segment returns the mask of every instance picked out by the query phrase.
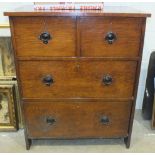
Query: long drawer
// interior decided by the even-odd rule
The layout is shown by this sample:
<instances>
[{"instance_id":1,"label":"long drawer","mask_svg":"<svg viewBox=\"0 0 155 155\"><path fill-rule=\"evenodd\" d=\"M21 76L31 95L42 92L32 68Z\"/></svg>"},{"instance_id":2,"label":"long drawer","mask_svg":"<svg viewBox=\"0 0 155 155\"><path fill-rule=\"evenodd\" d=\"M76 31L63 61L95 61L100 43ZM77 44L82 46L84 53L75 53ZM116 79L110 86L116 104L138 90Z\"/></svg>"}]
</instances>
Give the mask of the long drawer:
<instances>
[{"instance_id":1,"label":"long drawer","mask_svg":"<svg viewBox=\"0 0 155 155\"><path fill-rule=\"evenodd\" d=\"M22 97L27 98L132 98L133 94L135 80L135 76L137 65L137 61L111 61L83 60L82 59L76 61L72 60L56 61L19 61L18 66L19 64L19 76L21 84L22 92Z\"/></svg>"},{"instance_id":2,"label":"long drawer","mask_svg":"<svg viewBox=\"0 0 155 155\"><path fill-rule=\"evenodd\" d=\"M27 132L28 130L28 137L33 138L86 138L119 137L128 136L128 125L130 116L131 106L132 104L128 102L119 102L121 103L115 102L81 102L83 103L75 102L33 102L29 103L24 103L24 110Z\"/></svg>"}]
</instances>

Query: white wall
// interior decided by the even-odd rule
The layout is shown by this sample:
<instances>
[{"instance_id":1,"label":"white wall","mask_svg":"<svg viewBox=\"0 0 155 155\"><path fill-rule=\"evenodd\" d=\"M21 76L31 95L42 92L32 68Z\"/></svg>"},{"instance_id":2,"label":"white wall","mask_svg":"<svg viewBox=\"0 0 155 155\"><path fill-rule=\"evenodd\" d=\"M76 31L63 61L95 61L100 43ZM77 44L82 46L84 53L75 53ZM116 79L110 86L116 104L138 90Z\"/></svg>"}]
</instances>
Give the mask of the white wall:
<instances>
[{"instance_id":1,"label":"white wall","mask_svg":"<svg viewBox=\"0 0 155 155\"><path fill-rule=\"evenodd\" d=\"M147 12L152 14L152 17L147 20L147 22L145 38L144 46L142 64L141 71L139 84L138 95L136 106L137 109L141 109L142 105L144 91L148 65L150 53L154 50L155 50L155 2L148 3L144 2L135 3L129 2L131 3L116 3L112 2L108 3L107 2L103 5L108 6L128 6L142 11ZM0 23L6 23L8 20L8 18L3 16L3 12L7 10L19 7L25 5L29 6L34 4L30 2L28 3L2 3L1 1L0 6ZM0 36L10 36L10 34L9 30L5 29L1 29L0 32Z\"/></svg>"},{"instance_id":2,"label":"white wall","mask_svg":"<svg viewBox=\"0 0 155 155\"><path fill-rule=\"evenodd\" d=\"M27 5L25 6L33 5L33 3L31 2L25 3L27 2L22 3L16 2L11 3L7 2L0 2L0 24L3 23L8 23L8 17L4 16L3 17L3 12L14 9L20 7L24 6ZM10 32L9 29L0 29L0 36L10 36Z\"/></svg>"},{"instance_id":3,"label":"white wall","mask_svg":"<svg viewBox=\"0 0 155 155\"><path fill-rule=\"evenodd\" d=\"M145 38L144 45L143 54L141 70L139 85L138 92L136 107L137 109L141 109L142 108L142 104L144 92L146 79L147 73L148 64L149 60L150 54L154 49L155 51L155 2L148 3L144 2L138 3L133 3L129 2L131 3L106 3L106 5L124 6L128 6L142 11L147 12L152 14L151 18L149 18L147 19L146 28Z\"/></svg>"}]
</instances>

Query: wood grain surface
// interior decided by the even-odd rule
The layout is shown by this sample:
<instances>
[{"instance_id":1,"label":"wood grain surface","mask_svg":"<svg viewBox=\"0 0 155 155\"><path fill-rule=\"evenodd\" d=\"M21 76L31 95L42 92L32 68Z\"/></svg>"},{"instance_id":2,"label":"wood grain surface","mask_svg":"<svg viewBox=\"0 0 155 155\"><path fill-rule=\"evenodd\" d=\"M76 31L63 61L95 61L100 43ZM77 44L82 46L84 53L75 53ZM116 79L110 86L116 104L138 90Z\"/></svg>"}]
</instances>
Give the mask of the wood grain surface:
<instances>
[{"instance_id":1,"label":"wood grain surface","mask_svg":"<svg viewBox=\"0 0 155 155\"><path fill-rule=\"evenodd\" d=\"M10 15L10 22L17 76L21 97L22 108L25 124L25 132L26 148L30 149L31 139L48 138L101 138L116 138L123 137L127 148L129 148L130 144L132 128L138 85L143 46L146 19L150 14L125 10L119 8L111 10L106 8L102 11L39 11L27 10L12 12L6 12L5 15ZM37 38L42 32L48 32L53 38L45 44ZM110 45L105 38L108 32L113 32L116 36L116 40ZM48 75L52 76L53 83L48 87L43 80ZM108 75L112 79L112 83L108 86L103 82L103 78ZM100 121L108 117L109 122L106 124Z\"/></svg>"},{"instance_id":2,"label":"wood grain surface","mask_svg":"<svg viewBox=\"0 0 155 155\"><path fill-rule=\"evenodd\" d=\"M120 137L127 136L129 132L127 132L130 113L131 107L131 102L123 102L119 103L115 102L86 102L82 103L82 102L61 102L57 103L55 102L37 102L35 103L24 103L24 110L29 138L50 138L48 137L55 138L99 138ZM108 124L103 124L100 119L104 116L107 116L109 120ZM56 121L51 125L47 123L47 118L52 118Z\"/></svg>"},{"instance_id":3,"label":"wood grain surface","mask_svg":"<svg viewBox=\"0 0 155 155\"><path fill-rule=\"evenodd\" d=\"M134 86L136 69L137 63L134 61L90 61L88 60L82 61L40 61L19 61L19 73L23 95L24 98L90 98L129 98L133 96L133 90ZM42 82L43 78L48 75L51 75L54 81L54 82L51 86L47 86ZM103 82L103 76L109 75L113 78L112 85L105 85Z\"/></svg>"},{"instance_id":4,"label":"wood grain surface","mask_svg":"<svg viewBox=\"0 0 155 155\"><path fill-rule=\"evenodd\" d=\"M14 17L13 21L15 26L14 28L15 38L17 46L16 53L17 51L17 56L69 56L75 56L76 44L76 40L75 36L76 32L76 23L75 18L67 17L46 17L48 18L38 17L35 18L31 17L24 17L26 18L18 17ZM39 36L44 32L49 32L51 36L51 40L49 40L48 44L44 44L39 38Z\"/></svg>"},{"instance_id":5,"label":"wood grain surface","mask_svg":"<svg viewBox=\"0 0 155 155\"><path fill-rule=\"evenodd\" d=\"M80 23L81 28L80 30L81 38L80 36L81 42L81 55L84 56L94 56L113 57L117 56L121 57L134 57L139 56L140 41L141 35L141 24L142 20L139 18L127 18L107 17L102 17L98 18L92 17L81 17L80 20L81 25ZM111 44L108 43L105 39L106 35L110 32L113 32L116 36L116 41L115 41Z\"/></svg>"},{"instance_id":6,"label":"wood grain surface","mask_svg":"<svg viewBox=\"0 0 155 155\"><path fill-rule=\"evenodd\" d=\"M99 17L97 16L102 16L125 17L132 17L137 18L142 17L147 18L145 17L149 17L152 15L149 13L145 13L139 10L135 9L131 7L123 6L104 6L103 10L34 10L33 6L27 6L29 7L24 6L26 7L21 7L16 9L5 12L4 13L5 16L24 16L22 17L30 16L34 17L39 16L89 16L87 17L92 16Z\"/></svg>"}]
</instances>

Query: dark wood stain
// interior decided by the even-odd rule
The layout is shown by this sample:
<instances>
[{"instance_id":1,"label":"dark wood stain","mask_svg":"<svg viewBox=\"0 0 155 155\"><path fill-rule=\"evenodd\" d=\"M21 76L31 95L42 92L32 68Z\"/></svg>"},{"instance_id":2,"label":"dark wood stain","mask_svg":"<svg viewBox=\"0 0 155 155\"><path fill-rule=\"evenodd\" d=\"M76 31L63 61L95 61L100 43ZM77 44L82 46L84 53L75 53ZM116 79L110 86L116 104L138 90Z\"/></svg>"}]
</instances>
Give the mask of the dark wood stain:
<instances>
[{"instance_id":1,"label":"dark wood stain","mask_svg":"<svg viewBox=\"0 0 155 155\"><path fill-rule=\"evenodd\" d=\"M127 13L120 12L92 11L40 11L36 12L32 11L26 11L8 12L4 14L10 16L10 21L12 38L16 68L17 78L19 86L21 103L25 126L25 134L26 148L30 149L32 139L47 138L100 138L118 138L123 137L127 148L129 148L130 144L132 128L137 92L138 84L142 55L146 19L150 14L135 13L131 12ZM49 32L52 38L46 45L39 39L39 35L44 32ZM105 40L105 36L108 32L112 32L116 34L116 39L111 45ZM103 78L107 75L112 77L112 83L108 85L103 84ZM49 87L46 82L50 82L48 78L43 84L43 80L47 75L53 78L53 82Z\"/></svg>"},{"instance_id":2,"label":"dark wood stain","mask_svg":"<svg viewBox=\"0 0 155 155\"><path fill-rule=\"evenodd\" d=\"M13 21L15 26L14 30L17 47L16 52L17 50L17 56L30 56L28 57L35 56L75 56L75 52L76 48L75 43L76 21L74 18L66 17L67 18L59 17L45 17L47 18L39 17L34 18L32 17L24 17L26 18L18 17L14 17ZM48 44L41 43L43 42L39 40L39 38L40 34L44 32L48 32L50 33L52 38L51 39Z\"/></svg>"},{"instance_id":3,"label":"dark wood stain","mask_svg":"<svg viewBox=\"0 0 155 155\"><path fill-rule=\"evenodd\" d=\"M45 138L49 137L54 138L90 138L115 137L119 137L127 136L129 132L127 132L130 113L131 105L133 105L129 102L121 102L119 103L115 102L111 103L105 102L84 102L86 103L80 102L74 102L76 103L70 102L58 102L60 103L52 102L41 102L33 103L24 103L24 113L26 118L26 122L28 131L28 136L32 138ZM102 123L100 119L104 116L108 116L109 122L106 124ZM47 123L47 118L52 118L56 121L52 124ZM122 115L118 115L119 112Z\"/></svg>"},{"instance_id":4,"label":"dark wood stain","mask_svg":"<svg viewBox=\"0 0 155 155\"><path fill-rule=\"evenodd\" d=\"M21 97L28 98L84 98L88 98L90 97L95 98L99 97L108 98L112 97L115 98L127 98L132 97L133 93L137 63L134 61L92 61L88 60L86 61L77 61L41 61L43 62L37 61L19 61L19 74L21 81L21 85L23 92L23 96ZM54 82L50 86L46 86L42 81L46 75L51 75ZM106 85L102 82L105 75L111 75L113 80L111 85Z\"/></svg>"},{"instance_id":5,"label":"dark wood stain","mask_svg":"<svg viewBox=\"0 0 155 155\"><path fill-rule=\"evenodd\" d=\"M80 24L81 22L81 46L82 56L98 56L109 57L111 56L116 57L114 56L134 57L138 56L139 52L141 29L141 18L136 19L132 18L122 18L103 17L98 18L92 17L81 17ZM115 43L109 44L105 39L105 37L108 32L112 32L116 34L116 41L113 42Z\"/></svg>"}]
</instances>

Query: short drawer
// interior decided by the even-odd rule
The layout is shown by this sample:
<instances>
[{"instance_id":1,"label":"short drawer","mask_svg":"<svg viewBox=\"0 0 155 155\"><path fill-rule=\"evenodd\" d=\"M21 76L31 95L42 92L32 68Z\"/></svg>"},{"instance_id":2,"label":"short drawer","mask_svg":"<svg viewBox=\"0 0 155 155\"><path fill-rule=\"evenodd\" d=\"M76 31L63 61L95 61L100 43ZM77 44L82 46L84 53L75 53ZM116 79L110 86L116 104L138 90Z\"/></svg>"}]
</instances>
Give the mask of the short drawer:
<instances>
[{"instance_id":1,"label":"short drawer","mask_svg":"<svg viewBox=\"0 0 155 155\"><path fill-rule=\"evenodd\" d=\"M141 37L141 24L142 20L138 18L129 18L109 17L97 17L99 18L93 17L81 17L80 20L80 27L81 50L81 55L84 56L92 56L96 57L100 56L107 57L135 57L139 56L139 52Z\"/></svg>"},{"instance_id":2,"label":"short drawer","mask_svg":"<svg viewBox=\"0 0 155 155\"><path fill-rule=\"evenodd\" d=\"M62 138L60 139L67 138L89 138L120 137L124 137L128 135L128 129L131 107L131 103L125 102L84 102L80 103L76 102L65 102L67 103L59 102L37 102L35 103L24 103L24 113L26 122L26 126L28 133L28 137L35 138Z\"/></svg>"},{"instance_id":3,"label":"short drawer","mask_svg":"<svg viewBox=\"0 0 155 155\"><path fill-rule=\"evenodd\" d=\"M92 60L82 60L76 61L72 60L56 61L19 61L19 76L21 83L22 94L24 98L131 98L133 95L134 86L137 63L136 61L102 61Z\"/></svg>"},{"instance_id":4,"label":"short drawer","mask_svg":"<svg viewBox=\"0 0 155 155\"><path fill-rule=\"evenodd\" d=\"M17 56L23 57L25 56L29 57L36 56L75 56L75 52L76 44L75 46L76 40L76 22L75 17L23 17L13 17L14 31L14 36L16 44L16 50Z\"/></svg>"}]
</instances>

